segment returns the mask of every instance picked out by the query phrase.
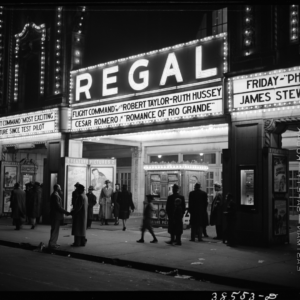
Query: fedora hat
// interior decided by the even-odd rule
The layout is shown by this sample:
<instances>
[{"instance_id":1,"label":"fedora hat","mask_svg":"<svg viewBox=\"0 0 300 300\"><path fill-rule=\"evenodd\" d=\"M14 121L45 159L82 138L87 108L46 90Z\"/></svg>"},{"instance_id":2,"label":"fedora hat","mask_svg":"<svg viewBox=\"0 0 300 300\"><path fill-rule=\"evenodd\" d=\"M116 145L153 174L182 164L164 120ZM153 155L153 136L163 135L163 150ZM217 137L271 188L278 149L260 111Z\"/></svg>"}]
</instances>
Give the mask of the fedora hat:
<instances>
[{"instance_id":1,"label":"fedora hat","mask_svg":"<svg viewBox=\"0 0 300 300\"><path fill-rule=\"evenodd\" d=\"M88 190L94 190L94 187L93 186L89 186Z\"/></svg>"}]
</instances>

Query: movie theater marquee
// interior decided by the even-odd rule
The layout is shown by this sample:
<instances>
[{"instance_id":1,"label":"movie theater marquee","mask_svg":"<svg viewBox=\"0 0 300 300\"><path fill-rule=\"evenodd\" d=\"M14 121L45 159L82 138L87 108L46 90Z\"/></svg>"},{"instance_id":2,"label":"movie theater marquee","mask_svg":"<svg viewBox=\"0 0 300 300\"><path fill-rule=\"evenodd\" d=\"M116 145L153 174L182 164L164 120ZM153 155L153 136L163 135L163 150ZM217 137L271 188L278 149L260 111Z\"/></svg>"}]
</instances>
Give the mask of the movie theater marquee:
<instances>
[{"instance_id":1,"label":"movie theater marquee","mask_svg":"<svg viewBox=\"0 0 300 300\"><path fill-rule=\"evenodd\" d=\"M151 52L136 56L71 72L71 86L70 103L72 107L72 131L89 130L109 126L124 126L134 123L145 123L155 121L162 121L188 117L203 117L223 114L223 95L221 79L227 67L227 48L226 33L216 36Z\"/></svg>"}]
</instances>

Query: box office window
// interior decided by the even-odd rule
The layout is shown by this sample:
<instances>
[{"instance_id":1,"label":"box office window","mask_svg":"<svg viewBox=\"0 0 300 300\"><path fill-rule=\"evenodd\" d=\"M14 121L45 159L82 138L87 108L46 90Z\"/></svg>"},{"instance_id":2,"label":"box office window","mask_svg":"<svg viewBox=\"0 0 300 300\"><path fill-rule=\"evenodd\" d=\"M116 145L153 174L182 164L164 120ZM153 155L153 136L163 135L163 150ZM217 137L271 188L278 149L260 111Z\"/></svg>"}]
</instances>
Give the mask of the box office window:
<instances>
[{"instance_id":1,"label":"box office window","mask_svg":"<svg viewBox=\"0 0 300 300\"><path fill-rule=\"evenodd\" d=\"M154 156L150 156L150 163L155 162L159 163L163 162L168 163L174 162L178 162L178 155L163 155L159 156L158 155Z\"/></svg>"},{"instance_id":2,"label":"box office window","mask_svg":"<svg viewBox=\"0 0 300 300\"><path fill-rule=\"evenodd\" d=\"M252 206L254 206L254 179L254 169L244 169L240 170L240 193L241 205Z\"/></svg>"},{"instance_id":3,"label":"box office window","mask_svg":"<svg viewBox=\"0 0 300 300\"><path fill-rule=\"evenodd\" d=\"M216 153L204 153L203 155L195 154L189 154L183 155L183 161L187 162L191 162L195 161L199 163L214 164L216 164Z\"/></svg>"}]
</instances>

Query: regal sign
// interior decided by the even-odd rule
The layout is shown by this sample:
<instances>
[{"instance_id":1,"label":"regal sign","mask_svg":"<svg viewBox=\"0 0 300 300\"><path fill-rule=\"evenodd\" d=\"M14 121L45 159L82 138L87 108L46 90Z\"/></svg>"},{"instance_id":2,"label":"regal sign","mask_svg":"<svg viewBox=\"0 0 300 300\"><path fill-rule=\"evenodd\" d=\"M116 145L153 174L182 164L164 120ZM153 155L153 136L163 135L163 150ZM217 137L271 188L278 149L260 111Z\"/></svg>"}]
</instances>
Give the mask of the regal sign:
<instances>
[{"instance_id":1,"label":"regal sign","mask_svg":"<svg viewBox=\"0 0 300 300\"><path fill-rule=\"evenodd\" d=\"M220 34L220 35L199 40L131 57L86 68L71 72L71 90L70 101L73 105L78 106L85 104L97 103L105 101L125 99L148 94L182 86L197 84L223 77L224 67L226 70L226 61L227 49L226 34Z\"/></svg>"}]
</instances>

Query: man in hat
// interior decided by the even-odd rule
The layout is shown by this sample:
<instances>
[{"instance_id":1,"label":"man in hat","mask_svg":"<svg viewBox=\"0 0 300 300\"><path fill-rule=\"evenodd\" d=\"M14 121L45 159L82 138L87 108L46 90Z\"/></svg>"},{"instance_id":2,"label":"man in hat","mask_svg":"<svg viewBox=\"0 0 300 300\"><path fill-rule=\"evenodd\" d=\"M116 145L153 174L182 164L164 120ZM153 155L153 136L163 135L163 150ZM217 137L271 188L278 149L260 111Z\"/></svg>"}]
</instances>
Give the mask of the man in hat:
<instances>
[{"instance_id":1,"label":"man in hat","mask_svg":"<svg viewBox=\"0 0 300 300\"><path fill-rule=\"evenodd\" d=\"M87 223L87 229L90 229L91 227L92 222L93 218L93 208L96 203L96 197L93 193L94 187L92 186L90 186L86 195L88 199L88 206Z\"/></svg>"},{"instance_id":2,"label":"man in hat","mask_svg":"<svg viewBox=\"0 0 300 300\"><path fill-rule=\"evenodd\" d=\"M31 224L29 213L30 212L31 200L33 196L33 186L32 182L29 182L25 184L26 203L26 224L29 225Z\"/></svg>"},{"instance_id":3,"label":"man in hat","mask_svg":"<svg viewBox=\"0 0 300 300\"><path fill-rule=\"evenodd\" d=\"M51 249L55 249L59 247L57 243L59 232L61 220L63 220L63 214L67 215L71 214L63 208L62 205L62 197L61 188L59 184L54 184L53 189L54 190L50 197L50 218L51 226L50 239L48 243L48 247Z\"/></svg>"},{"instance_id":4,"label":"man in hat","mask_svg":"<svg viewBox=\"0 0 300 300\"><path fill-rule=\"evenodd\" d=\"M111 217L111 198L113 190L111 186L110 185L111 181L110 180L106 180L105 182L105 186L103 187L101 191L99 203L102 208L102 224L105 223L105 225L108 225L108 219L112 218Z\"/></svg>"},{"instance_id":5,"label":"man in hat","mask_svg":"<svg viewBox=\"0 0 300 300\"><path fill-rule=\"evenodd\" d=\"M78 196L78 188L80 184L79 182L78 182L74 185L75 189L72 193L72 197L71 204L72 202L72 207L74 207L76 200Z\"/></svg>"},{"instance_id":6,"label":"man in hat","mask_svg":"<svg viewBox=\"0 0 300 300\"><path fill-rule=\"evenodd\" d=\"M222 239L222 224L223 218L222 220L223 213L222 209L223 203L223 198L221 188L221 184L217 182L214 183L214 188L216 193L211 205L210 225L214 226L215 224L216 228L216 232L217 236L212 239Z\"/></svg>"},{"instance_id":7,"label":"man in hat","mask_svg":"<svg viewBox=\"0 0 300 300\"><path fill-rule=\"evenodd\" d=\"M208 225L207 224L207 208L208 202L207 197L207 193L203 191L200 189L201 187L200 183L196 183L194 187L194 191L189 192L189 203L188 210L190 214L191 234L191 240L189 241L195 241L196 234L198 236L198 240L202 242L202 238L203 228Z\"/></svg>"},{"instance_id":8,"label":"man in hat","mask_svg":"<svg viewBox=\"0 0 300 300\"><path fill-rule=\"evenodd\" d=\"M172 245L175 243L175 238L174 225L173 227L174 221L175 201L177 198L181 199L181 204L180 202L182 217L182 219L185 212L185 200L184 196L180 195L179 192L179 186L175 183L172 188L173 194L168 196L166 206L166 212L168 216L168 232L171 236L171 240L165 243ZM180 245L182 243L177 242L176 245Z\"/></svg>"},{"instance_id":9,"label":"man in hat","mask_svg":"<svg viewBox=\"0 0 300 300\"><path fill-rule=\"evenodd\" d=\"M72 233L70 234L74 235L74 242L72 245L73 247L84 246L85 246L87 241L86 236L87 220L88 200L86 195L84 192L85 187L83 185L79 184L77 188L78 192L78 195L74 206L71 212L72 218Z\"/></svg>"},{"instance_id":10,"label":"man in hat","mask_svg":"<svg viewBox=\"0 0 300 300\"><path fill-rule=\"evenodd\" d=\"M119 217L120 203L119 205L120 199L120 193L121 193L120 189L120 185L121 184L117 183L115 185L115 192L113 192L112 197L112 207L115 220L115 224L113 225L119 225Z\"/></svg>"}]
</instances>

